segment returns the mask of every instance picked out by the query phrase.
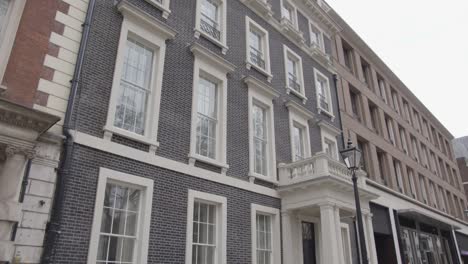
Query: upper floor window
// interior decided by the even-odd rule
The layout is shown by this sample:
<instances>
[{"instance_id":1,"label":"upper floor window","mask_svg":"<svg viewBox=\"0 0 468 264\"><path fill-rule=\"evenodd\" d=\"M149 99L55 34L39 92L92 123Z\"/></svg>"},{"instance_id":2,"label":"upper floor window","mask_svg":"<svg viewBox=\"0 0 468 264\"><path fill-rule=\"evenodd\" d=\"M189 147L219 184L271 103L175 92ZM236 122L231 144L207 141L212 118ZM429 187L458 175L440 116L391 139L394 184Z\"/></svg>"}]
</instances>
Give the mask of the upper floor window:
<instances>
[{"instance_id":1,"label":"upper floor window","mask_svg":"<svg viewBox=\"0 0 468 264\"><path fill-rule=\"evenodd\" d=\"M398 113L400 113L400 107L399 102L398 95L396 91L392 89L391 93L392 97L393 106L394 110Z\"/></svg>"},{"instance_id":2,"label":"upper floor window","mask_svg":"<svg viewBox=\"0 0 468 264\"><path fill-rule=\"evenodd\" d=\"M408 154L408 147L406 135L405 130L401 127L399 127L399 130L401 142L402 148L405 154Z\"/></svg>"},{"instance_id":3,"label":"upper floor window","mask_svg":"<svg viewBox=\"0 0 468 264\"><path fill-rule=\"evenodd\" d=\"M369 101L369 105L370 121L372 128L377 134L381 134L380 129L380 118L379 111L376 105L375 105Z\"/></svg>"},{"instance_id":4,"label":"upper floor window","mask_svg":"<svg viewBox=\"0 0 468 264\"><path fill-rule=\"evenodd\" d=\"M378 79L378 84L379 88L378 91L379 95L385 103L387 103L387 99L386 84L384 80L380 77Z\"/></svg>"},{"instance_id":5,"label":"upper floor window","mask_svg":"<svg viewBox=\"0 0 468 264\"><path fill-rule=\"evenodd\" d=\"M147 1L154 6L159 9L163 12L162 14L163 18L166 18L166 20L171 12L170 9L170 0L145 0Z\"/></svg>"},{"instance_id":6,"label":"upper floor window","mask_svg":"<svg viewBox=\"0 0 468 264\"><path fill-rule=\"evenodd\" d=\"M316 69L314 69L315 87L316 85L317 103L319 111L319 112L323 112L333 117L332 98L330 88L329 78L322 73Z\"/></svg>"},{"instance_id":7,"label":"upper floor window","mask_svg":"<svg viewBox=\"0 0 468 264\"><path fill-rule=\"evenodd\" d=\"M377 150L378 167L380 175L382 182L385 186L388 186L387 175L387 170L386 172L387 164L386 155L383 151L379 150Z\"/></svg>"},{"instance_id":8,"label":"upper floor window","mask_svg":"<svg viewBox=\"0 0 468 264\"><path fill-rule=\"evenodd\" d=\"M302 58L286 46L283 45L284 56L286 77L286 83L287 93L292 92L299 97L305 102L308 99L305 97L303 76L302 63Z\"/></svg>"},{"instance_id":9,"label":"upper floor window","mask_svg":"<svg viewBox=\"0 0 468 264\"><path fill-rule=\"evenodd\" d=\"M150 228L152 196L153 192L153 180L106 169L100 168L99 177L96 195L96 204L88 254L88 263L147 263L149 233L144 231Z\"/></svg>"},{"instance_id":10,"label":"upper floor window","mask_svg":"<svg viewBox=\"0 0 468 264\"><path fill-rule=\"evenodd\" d=\"M106 138L110 139L114 133L150 145L149 151L154 152L158 146L157 137L160 99L165 55L166 39L174 37L176 33L162 24L152 21L140 20L134 10L125 2L120 2L119 9L125 17L122 25L112 87L106 124L104 128Z\"/></svg>"},{"instance_id":11,"label":"upper floor window","mask_svg":"<svg viewBox=\"0 0 468 264\"><path fill-rule=\"evenodd\" d=\"M313 117L312 113L303 107L293 101L289 101L286 105L288 107L289 113L290 134L291 144L292 160L295 161L301 160L310 157L311 154L310 149L310 141L308 121Z\"/></svg>"},{"instance_id":12,"label":"upper floor window","mask_svg":"<svg viewBox=\"0 0 468 264\"><path fill-rule=\"evenodd\" d=\"M413 157L417 162L421 161L419 159L419 151L417 141L415 137L413 136L411 136L411 140L413 153Z\"/></svg>"},{"instance_id":13,"label":"upper floor window","mask_svg":"<svg viewBox=\"0 0 468 264\"><path fill-rule=\"evenodd\" d=\"M226 207L227 201L225 197L189 190L188 197L187 239L186 252L186 264L208 264L225 263L226 259L226 225L227 209Z\"/></svg>"},{"instance_id":14,"label":"upper floor window","mask_svg":"<svg viewBox=\"0 0 468 264\"><path fill-rule=\"evenodd\" d=\"M396 178L398 190L401 192L403 192L404 191L403 186L404 185L403 180L402 172L401 167L401 163L398 161L394 159L393 162Z\"/></svg>"},{"instance_id":15,"label":"upper floor window","mask_svg":"<svg viewBox=\"0 0 468 264\"><path fill-rule=\"evenodd\" d=\"M446 201L442 187L439 186L439 193L438 191L439 199L440 206L442 210L442 211L446 212Z\"/></svg>"},{"instance_id":16,"label":"upper floor window","mask_svg":"<svg viewBox=\"0 0 468 264\"><path fill-rule=\"evenodd\" d=\"M344 63L347 68L354 74L355 72L355 60L354 49L348 44L343 40L343 47Z\"/></svg>"},{"instance_id":17,"label":"upper floor window","mask_svg":"<svg viewBox=\"0 0 468 264\"><path fill-rule=\"evenodd\" d=\"M222 48L222 52L224 55L227 51L226 40L226 0L197 0L197 10L196 17L195 36L197 38L201 35L214 42L214 43Z\"/></svg>"},{"instance_id":18,"label":"upper floor window","mask_svg":"<svg viewBox=\"0 0 468 264\"><path fill-rule=\"evenodd\" d=\"M396 143L395 138L393 124L393 120L387 116L386 116L385 120L386 122L387 130L389 138L391 144L395 146Z\"/></svg>"},{"instance_id":19,"label":"upper floor window","mask_svg":"<svg viewBox=\"0 0 468 264\"><path fill-rule=\"evenodd\" d=\"M429 163L427 149L425 145L421 143L421 150L422 158L422 162L425 167L425 168L429 168Z\"/></svg>"},{"instance_id":20,"label":"upper floor window","mask_svg":"<svg viewBox=\"0 0 468 264\"><path fill-rule=\"evenodd\" d=\"M271 81L272 77L270 70L269 40L268 32L254 21L248 17L246 17L246 21L247 57L246 59L247 63L247 68L253 67L262 73L266 75L269 81Z\"/></svg>"},{"instance_id":21,"label":"upper floor window","mask_svg":"<svg viewBox=\"0 0 468 264\"><path fill-rule=\"evenodd\" d=\"M297 27L297 20L296 7L293 5L287 0L282 0L282 4L281 9L282 18L287 20L289 23L295 27Z\"/></svg>"},{"instance_id":22,"label":"upper floor window","mask_svg":"<svg viewBox=\"0 0 468 264\"><path fill-rule=\"evenodd\" d=\"M403 100L403 110L404 108L405 117L409 124L410 122L411 124L411 118L410 114L409 105L407 101L405 100Z\"/></svg>"},{"instance_id":23,"label":"upper floor window","mask_svg":"<svg viewBox=\"0 0 468 264\"><path fill-rule=\"evenodd\" d=\"M361 107L360 94L350 87L350 94L352 113L354 118L355 118L360 122L362 121Z\"/></svg>"},{"instance_id":24,"label":"upper floor window","mask_svg":"<svg viewBox=\"0 0 468 264\"><path fill-rule=\"evenodd\" d=\"M431 197L432 205L433 206L437 208L438 207L437 203L437 199L436 190L433 182L429 180L429 189Z\"/></svg>"},{"instance_id":25,"label":"upper floor window","mask_svg":"<svg viewBox=\"0 0 468 264\"><path fill-rule=\"evenodd\" d=\"M421 190L422 197L421 197L423 201L423 202L427 204L428 203L427 190L425 183L424 177L421 175L419 175L420 190Z\"/></svg>"},{"instance_id":26,"label":"upper floor window","mask_svg":"<svg viewBox=\"0 0 468 264\"><path fill-rule=\"evenodd\" d=\"M416 191L414 176L413 171L409 168L408 167L407 172L409 180L409 185L412 198L416 199L417 198Z\"/></svg>"},{"instance_id":27,"label":"upper floor window","mask_svg":"<svg viewBox=\"0 0 468 264\"><path fill-rule=\"evenodd\" d=\"M414 124L414 125L416 129L419 133L420 129L421 126L420 125L419 115L418 112L414 109L413 108Z\"/></svg>"},{"instance_id":28,"label":"upper floor window","mask_svg":"<svg viewBox=\"0 0 468 264\"><path fill-rule=\"evenodd\" d=\"M227 103L227 73L234 70L234 66L217 55L198 44L193 44L191 50L195 57L194 67L194 71L192 107L192 116L191 139L189 159L190 164L193 166L196 160L222 168L223 175L228 167L226 163L226 127L227 111L226 107Z\"/></svg>"},{"instance_id":29,"label":"upper floor window","mask_svg":"<svg viewBox=\"0 0 468 264\"><path fill-rule=\"evenodd\" d=\"M338 152L337 142L336 137L341 134L341 131L338 129L322 120L318 122L318 124L320 128L322 143L322 148L323 152L327 154L331 159L337 160L339 159Z\"/></svg>"},{"instance_id":30,"label":"upper floor window","mask_svg":"<svg viewBox=\"0 0 468 264\"><path fill-rule=\"evenodd\" d=\"M363 82L369 87L373 86L372 85L372 76L371 69L369 63L367 63L361 56L361 64L363 76Z\"/></svg>"},{"instance_id":31,"label":"upper floor window","mask_svg":"<svg viewBox=\"0 0 468 264\"><path fill-rule=\"evenodd\" d=\"M249 139L250 143L249 152L249 176L272 182L276 182L276 172L275 141L274 124L273 99L279 96L279 93L271 87L264 83L253 77L247 77L244 81L248 84L249 116Z\"/></svg>"},{"instance_id":32,"label":"upper floor window","mask_svg":"<svg viewBox=\"0 0 468 264\"><path fill-rule=\"evenodd\" d=\"M325 51L324 42L324 34L322 30L318 27L311 23L309 23L310 27L310 44L311 46L315 46L320 49L320 50Z\"/></svg>"}]
</instances>

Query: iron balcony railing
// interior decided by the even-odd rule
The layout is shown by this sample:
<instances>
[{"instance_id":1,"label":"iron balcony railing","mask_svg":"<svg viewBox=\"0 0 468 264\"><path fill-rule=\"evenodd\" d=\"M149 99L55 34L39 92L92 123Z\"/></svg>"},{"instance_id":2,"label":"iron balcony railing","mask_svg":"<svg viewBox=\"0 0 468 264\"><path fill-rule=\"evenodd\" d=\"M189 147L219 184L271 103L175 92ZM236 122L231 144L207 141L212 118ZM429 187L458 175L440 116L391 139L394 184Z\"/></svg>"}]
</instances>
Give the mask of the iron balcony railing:
<instances>
[{"instance_id":1,"label":"iron balcony railing","mask_svg":"<svg viewBox=\"0 0 468 264\"><path fill-rule=\"evenodd\" d=\"M289 81L288 80L289 84L289 88L290 88L298 92L300 92L300 86L301 88L300 84L299 84L296 76L290 73L289 74L289 79L288 77Z\"/></svg>"},{"instance_id":2,"label":"iron balcony railing","mask_svg":"<svg viewBox=\"0 0 468 264\"><path fill-rule=\"evenodd\" d=\"M263 69L265 69L265 61L263 58L263 53L255 48L251 46L250 47L250 59L252 63Z\"/></svg>"},{"instance_id":3,"label":"iron balcony railing","mask_svg":"<svg viewBox=\"0 0 468 264\"><path fill-rule=\"evenodd\" d=\"M327 99L323 94L319 94L320 107L325 110L328 111L329 111L329 104Z\"/></svg>"},{"instance_id":4,"label":"iron balcony railing","mask_svg":"<svg viewBox=\"0 0 468 264\"><path fill-rule=\"evenodd\" d=\"M219 29L218 28L218 23L207 16L203 14L200 22L201 31L202 30L209 35L215 39L219 41L220 41L221 34Z\"/></svg>"}]
</instances>

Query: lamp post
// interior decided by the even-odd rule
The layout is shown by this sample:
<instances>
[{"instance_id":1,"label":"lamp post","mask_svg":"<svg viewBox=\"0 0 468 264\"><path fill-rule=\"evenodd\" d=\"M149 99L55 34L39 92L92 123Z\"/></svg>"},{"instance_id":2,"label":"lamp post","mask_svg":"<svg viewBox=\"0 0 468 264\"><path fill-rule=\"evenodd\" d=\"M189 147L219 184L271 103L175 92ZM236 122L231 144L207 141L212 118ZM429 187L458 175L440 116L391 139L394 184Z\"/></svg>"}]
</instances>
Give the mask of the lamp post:
<instances>
[{"instance_id":1,"label":"lamp post","mask_svg":"<svg viewBox=\"0 0 468 264\"><path fill-rule=\"evenodd\" d=\"M351 139L349 139L347 144L347 148L341 151L340 153L349 171L351 171L354 191L357 219L358 223L359 239L359 246L361 254L361 258L362 264L367 264L369 263L367 255L367 250L365 241L364 230L359 194L359 190L358 189L356 172L359 168L360 163L362 154L361 150L358 148L353 146Z\"/></svg>"}]
</instances>

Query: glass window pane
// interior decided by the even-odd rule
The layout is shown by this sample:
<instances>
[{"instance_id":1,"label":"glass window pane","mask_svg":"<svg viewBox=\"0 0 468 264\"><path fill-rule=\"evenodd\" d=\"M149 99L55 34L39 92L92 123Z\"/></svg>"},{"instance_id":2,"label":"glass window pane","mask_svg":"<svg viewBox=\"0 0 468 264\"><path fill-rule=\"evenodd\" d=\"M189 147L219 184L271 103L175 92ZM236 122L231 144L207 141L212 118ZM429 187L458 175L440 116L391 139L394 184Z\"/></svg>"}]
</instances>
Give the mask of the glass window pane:
<instances>
[{"instance_id":1,"label":"glass window pane","mask_svg":"<svg viewBox=\"0 0 468 264\"><path fill-rule=\"evenodd\" d=\"M123 240L122 238L114 237L110 237L110 241L108 255L108 261L120 261L121 257L121 252L123 244Z\"/></svg>"},{"instance_id":2,"label":"glass window pane","mask_svg":"<svg viewBox=\"0 0 468 264\"><path fill-rule=\"evenodd\" d=\"M117 210L115 210L114 213L113 218L112 233L115 234L119 234L123 235L124 234L125 222L125 212Z\"/></svg>"},{"instance_id":3,"label":"glass window pane","mask_svg":"<svg viewBox=\"0 0 468 264\"><path fill-rule=\"evenodd\" d=\"M107 260L107 257L109 238L108 236L103 236L101 235L99 239L98 250L97 256L97 260Z\"/></svg>"},{"instance_id":4,"label":"glass window pane","mask_svg":"<svg viewBox=\"0 0 468 264\"><path fill-rule=\"evenodd\" d=\"M125 234L128 236L134 236L136 235L137 221L138 217L137 213L129 212L127 212L126 226L125 230Z\"/></svg>"},{"instance_id":5,"label":"glass window pane","mask_svg":"<svg viewBox=\"0 0 468 264\"><path fill-rule=\"evenodd\" d=\"M127 239L123 239L122 256L121 260L124 262L132 262L133 260L133 254L135 243L134 239L130 239L126 238Z\"/></svg>"},{"instance_id":6,"label":"glass window pane","mask_svg":"<svg viewBox=\"0 0 468 264\"><path fill-rule=\"evenodd\" d=\"M104 233L110 233L112 221L113 215L113 209L104 208L103 211L101 223L101 232Z\"/></svg>"}]
</instances>

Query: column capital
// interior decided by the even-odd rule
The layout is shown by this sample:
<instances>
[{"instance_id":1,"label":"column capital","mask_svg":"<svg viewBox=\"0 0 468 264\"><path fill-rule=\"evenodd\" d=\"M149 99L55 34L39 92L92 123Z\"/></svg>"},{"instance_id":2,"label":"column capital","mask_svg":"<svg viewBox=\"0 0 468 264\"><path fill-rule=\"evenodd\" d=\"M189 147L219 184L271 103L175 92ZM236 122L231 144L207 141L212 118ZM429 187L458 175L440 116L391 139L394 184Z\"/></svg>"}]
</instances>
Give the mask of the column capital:
<instances>
[{"instance_id":1,"label":"column capital","mask_svg":"<svg viewBox=\"0 0 468 264\"><path fill-rule=\"evenodd\" d=\"M36 155L36 153L35 149L20 147L12 145L8 145L5 149L5 153L7 157L10 157L17 154L22 155L23 155L28 159L34 159Z\"/></svg>"}]
</instances>

